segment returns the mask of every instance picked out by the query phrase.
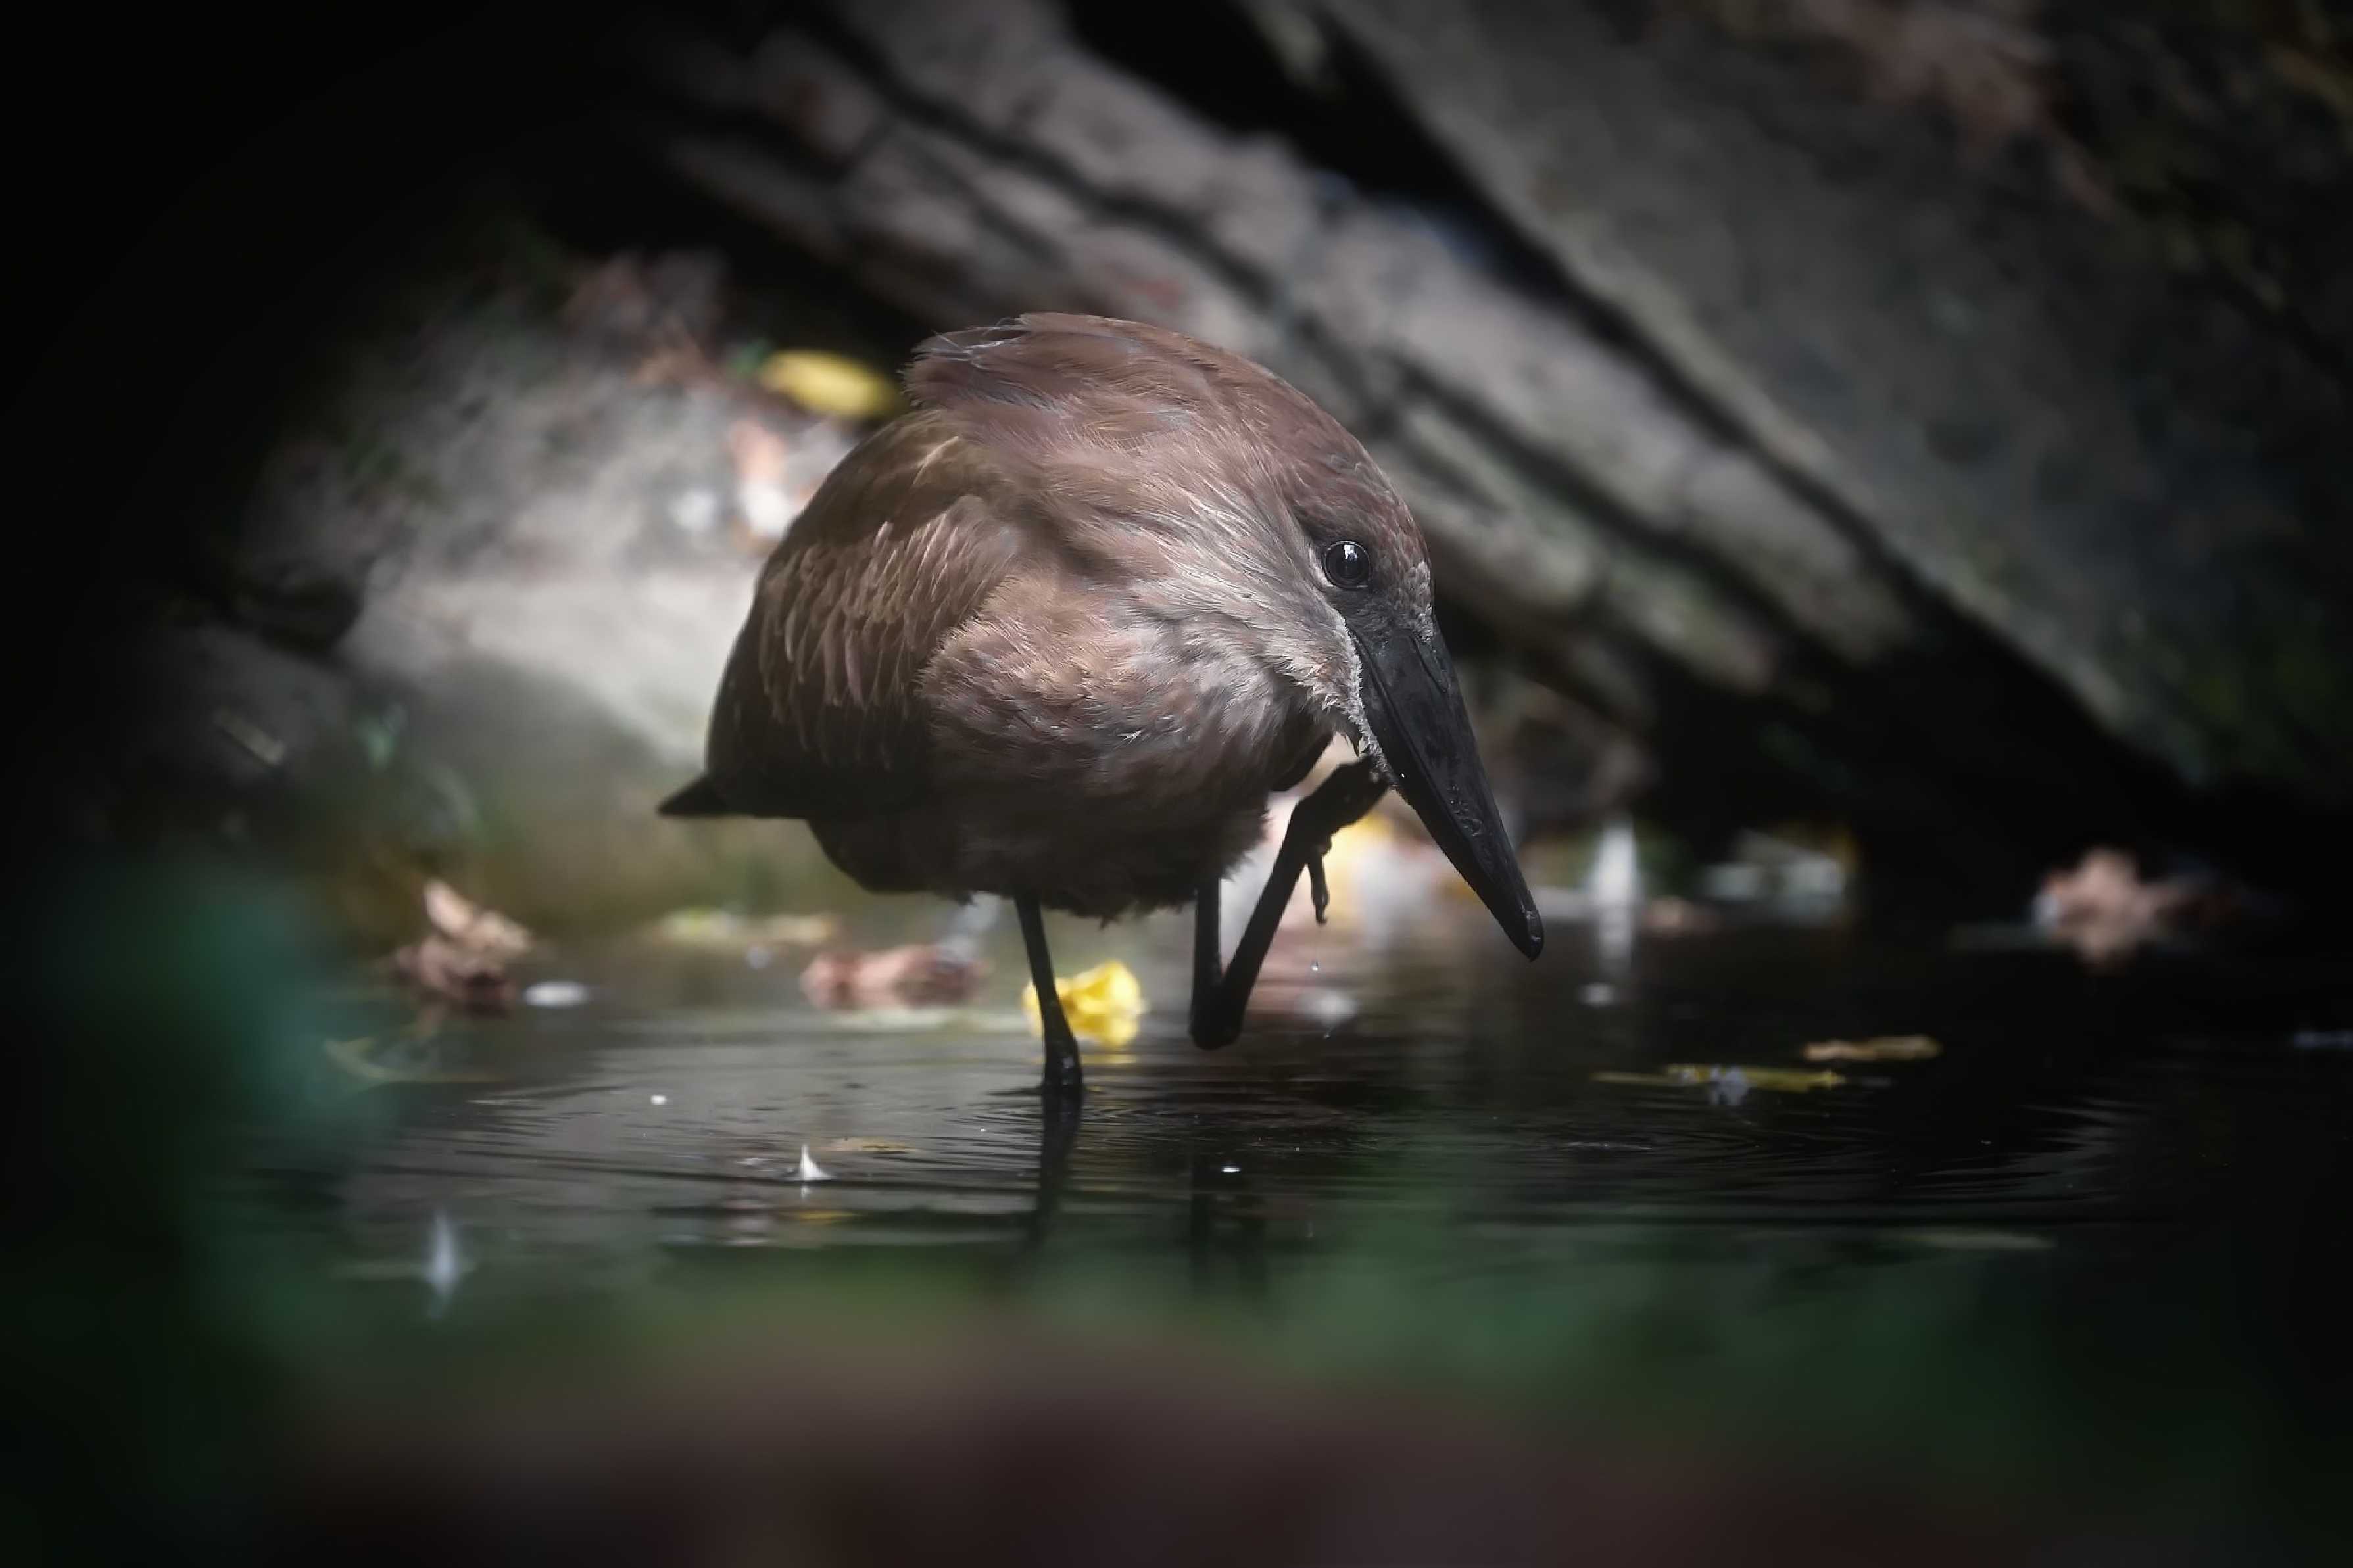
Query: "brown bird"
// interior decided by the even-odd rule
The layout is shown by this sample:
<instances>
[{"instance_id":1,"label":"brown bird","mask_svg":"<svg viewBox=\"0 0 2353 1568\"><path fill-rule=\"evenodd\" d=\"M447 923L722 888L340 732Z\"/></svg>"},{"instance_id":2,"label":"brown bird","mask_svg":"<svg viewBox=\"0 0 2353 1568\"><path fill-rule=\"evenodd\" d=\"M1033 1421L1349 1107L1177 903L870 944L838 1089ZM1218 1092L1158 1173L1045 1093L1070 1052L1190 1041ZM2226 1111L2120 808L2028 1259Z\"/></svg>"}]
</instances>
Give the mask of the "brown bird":
<instances>
[{"instance_id":1,"label":"brown bird","mask_svg":"<svg viewBox=\"0 0 2353 1568\"><path fill-rule=\"evenodd\" d=\"M1040 910L1104 918L1194 901L1197 912L1191 1037L1205 1048L1231 1041L1265 952L1303 868L1313 874L1321 915L1323 848L1393 783L1516 946L1535 958L1543 931L1483 773L1449 656L1434 626L1426 546L1407 507L1356 440L1314 402L1257 364L1166 329L1092 316L1038 314L924 342L904 378L915 409L873 434L835 468L767 562L715 699L704 775L661 805L664 815L805 818L831 859L867 889L1013 899L1043 1012L1049 1095L1082 1088L1077 1047L1057 998ZM1261 834L1269 795L1303 780L1335 732L1361 753L1294 808L1272 873L1229 965L1219 966L1219 882Z\"/></svg>"}]
</instances>

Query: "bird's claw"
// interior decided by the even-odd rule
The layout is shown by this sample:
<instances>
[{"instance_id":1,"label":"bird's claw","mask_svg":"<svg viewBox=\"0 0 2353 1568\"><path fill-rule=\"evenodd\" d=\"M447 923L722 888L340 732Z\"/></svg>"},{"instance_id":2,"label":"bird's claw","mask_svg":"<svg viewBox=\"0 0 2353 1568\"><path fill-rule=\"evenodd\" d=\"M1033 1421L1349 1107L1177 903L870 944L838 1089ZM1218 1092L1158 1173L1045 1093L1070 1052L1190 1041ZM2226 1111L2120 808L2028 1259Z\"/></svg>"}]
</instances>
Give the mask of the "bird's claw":
<instances>
[{"instance_id":1,"label":"bird's claw","mask_svg":"<svg viewBox=\"0 0 2353 1568\"><path fill-rule=\"evenodd\" d=\"M1291 831L1293 842L1312 843L1304 857L1317 924L1328 924L1329 888L1324 862L1334 835L1365 816L1389 785L1368 759L1337 769L1295 809Z\"/></svg>"},{"instance_id":2,"label":"bird's claw","mask_svg":"<svg viewBox=\"0 0 2353 1568\"><path fill-rule=\"evenodd\" d=\"M1298 808L1324 839L1359 820L1369 812L1390 785L1368 758L1336 769Z\"/></svg>"}]
</instances>

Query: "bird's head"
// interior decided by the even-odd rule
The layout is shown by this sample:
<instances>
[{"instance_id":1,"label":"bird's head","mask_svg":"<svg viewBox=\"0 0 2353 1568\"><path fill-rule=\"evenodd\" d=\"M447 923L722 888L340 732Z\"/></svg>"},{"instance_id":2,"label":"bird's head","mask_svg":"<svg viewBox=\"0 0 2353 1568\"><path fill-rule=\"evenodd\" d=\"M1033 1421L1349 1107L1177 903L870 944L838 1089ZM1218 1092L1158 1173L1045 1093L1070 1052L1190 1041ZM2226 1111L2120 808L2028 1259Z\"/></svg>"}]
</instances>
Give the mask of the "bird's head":
<instances>
[{"instance_id":1,"label":"bird's head","mask_svg":"<svg viewBox=\"0 0 2353 1568\"><path fill-rule=\"evenodd\" d=\"M1542 926L1483 771L1451 660L1435 626L1428 552L1409 509L1357 440L1314 402L1254 363L1167 330L1098 317L1029 314L1006 325L930 339L908 375L918 401L963 415L966 432L1006 457L1078 560L1094 563L1128 595L1186 632L1243 650L1287 681L1377 763L1516 946L1533 959L1542 948Z\"/></svg>"},{"instance_id":2,"label":"bird's head","mask_svg":"<svg viewBox=\"0 0 2353 1568\"><path fill-rule=\"evenodd\" d=\"M1406 504L1356 441L1323 411L1293 393L1313 419L1303 417L1278 437L1291 470L1282 505L1261 524L1283 547L1297 599L1314 610L1295 616L1271 642L1295 649L1291 662L1362 751L1368 751L1513 942L1533 960L1542 949L1543 928L1486 779L1451 657L1434 622L1430 570L1423 538Z\"/></svg>"}]
</instances>

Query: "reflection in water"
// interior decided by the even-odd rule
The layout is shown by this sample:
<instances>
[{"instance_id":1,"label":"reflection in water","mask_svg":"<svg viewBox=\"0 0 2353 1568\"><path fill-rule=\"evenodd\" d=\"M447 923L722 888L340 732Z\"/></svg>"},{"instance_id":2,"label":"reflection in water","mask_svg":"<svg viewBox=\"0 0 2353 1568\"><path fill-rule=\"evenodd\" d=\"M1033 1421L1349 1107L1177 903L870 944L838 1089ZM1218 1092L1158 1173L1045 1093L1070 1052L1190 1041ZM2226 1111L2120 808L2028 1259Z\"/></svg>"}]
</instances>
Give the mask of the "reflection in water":
<instances>
[{"instance_id":1,"label":"reflection in water","mask_svg":"<svg viewBox=\"0 0 2353 1568\"><path fill-rule=\"evenodd\" d=\"M1083 1115L1083 1101L1072 1101L1060 1096L1039 1096L1039 1121L1035 1192L1024 1237L1024 1251L1033 1251L1045 1242L1069 1174L1070 1160Z\"/></svg>"},{"instance_id":2,"label":"reflection in water","mask_svg":"<svg viewBox=\"0 0 2353 1568\"><path fill-rule=\"evenodd\" d=\"M1257 1192L1241 1167L1205 1142L1194 1146L1189 1164L1187 1239L1191 1286L1196 1296L1209 1298L1229 1291L1246 1300L1264 1301L1270 1293L1266 1214Z\"/></svg>"},{"instance_id":3,"label":"reflection in water","mask_svg":"<svg viewBox=\"0 0 2353 1568\"><path fill-rule=\"evenodd\" d=\"M468 1268L460 1251L457 1230L445 1210L435 1210L423 1277L433 1294L430 1314L438 1318L446 1310Z\"/></svg>"},{"instance_id":4,"label":"reflection in water","mask_svg":"<svg viewBox=\"0 0 2353 1568\"><path fill-rule=\"evenodd\" d=\"M1185 1484L1221 1520L1270 1463L1329 1458L1286 1423L1310 1384L1433 1392L1495 1419L1572 1424L1592 1440L1576 1466L1547 1457L1497 1503L1579 1481L1572 1540L1621 1489L1595 1482L1592 1456L1684 1458L1702 1494L1787 1464L1875 1496L2035 1497L2142 1520L2279 1521L2335 1502L2346 1469L2348 1213L2353 1053L2299 1046L2353 1022L2345 975L2155 965L2091 976L2058 954L1876 946L1841 930L1691 930L1639 942L1608 1007L1578 1001L1601 978L1584 942L1525 965L1469 900L1396 905L1387 947L1301 926L1276 943L1268 1001L1234 1048L1207 1057L1184 1039L1181 1008L1154 1008L1121 1062L1102 1061L1077 1115L1048 1115L1003 932L996 986L969 1006L857 1017L812 1010L786 966L650 944L565 952L587 1001L409 1034L380 989L289 1008L294 984L257 985L216 918L172 923L132 901L75 969L136 1006L56 1066L90 1069L53 1119L58 1165L111 1178L47 1227L74 1294L18 1292L77 1408L154 1409L148 1472L195 1474L227 1445L209 1413L414 1390L456 1507L483 1478L568 1476L556 1526L632 1498L630 1464L724 1486L696 1502L723 1525L796 1480L808 1507L957 1495L1033 1509L1034 1478L1099 1461L1058 1498L1150 1500ZM1061 933L1073 968L1124 962L1147 998L1183 996L1189 957L1184 919ZM1349 1509L1435 1497L1422 1457L1393 1446L1329 1479ZM416 1488L361 1447L343 1470L385 1507L361 1528L417 1516ZM962 1332L966 1382L915 1388L917 1352ZM712 1386L626 1377L687 1347L711 1358ZM1147 1408L1103 1366L1167 1368L1169 1402ZM1080 1408L1043 1430L1031 1464L1006 1462L1017 1417ZM1302 1004L1321 986L1352 997L1354 1016L1330 1023ZM790 1424L729 1430L725 1394ZM535 1404L515 1389L529 1361L561 1395ZM126 951L175 983L121 985ZM850 941L907 936L852 908ZM501 1450L479 1422L505 1411L521 1447ZM154 1234L183 1238L185 1263L154 1267ZM1814 1075L1801 1092L1769 1091L1765 1074ZM206 1062L251 1087L206 1090ZM1733 1066L1748 1091L1709 1095Z\"/></svg>"},{"instance_id":5,"label":"reflection in water","mask_svg":"<svg viewBox=\"0 0 2353 1568\"><path fill-rule=\"evenodd\" d=\"M1623 977L1630 966L1642 902L1634 833L1630 822L1620 815L1611 819L1603 830L1586 889L1593 917L1598 965L1605 976Z\"/></svg>"},{"instance_id":6,"label":"reflection in water","mask_svg":"<svg viewBox=\"0 0 2353 1568\"><path fill-rule=\"evenodd\" d=\"M1025 1089L1038 1054L1018 1015L946 1011L863 1021L813 1012L773 972L623 969L597 981L598 1005L473 1027L462 1074L377 1090L415 1096L385 1139L353 1151L340 1181L353 1245L459 1207L491 1246L593 1279L636 1277L682 1249L771 1235L744 1217L786 1214L820 1179L845 1220L826 1228L824 1246L974 1245L1014 1227L1035 1245L1059 1201L1077 1206L1090 1248L1145 1237L1170 1203L1227 1214L1245 1190L1279 1199L1293 1238L1442 1206L1468 1221L1579 1227L1627 1214L1760 1226L2010 1225L2100 1245L2193 1198L2234 1104L2253 1124L2283 1112L2266 1058L2159 1031L2139 1037L2069 969L2023 956L1887 958L1828 933L1746 932L1653 942L1637 952L1620 1005L1578 1005L1600 982L1571 961L1533 967L1441 932L1383 957L1312 924L1287 931L1270 958L1263 1006L1236 1051L1205 1057L1183 1039L1180 1010L1155 1009L1125 1051L1096 1051L1084 1117L1043 1117ZM1150 926L1115 931L1149 995L1183 994L1182 932ZM1945 1052L1824 1068L1806 1061L1809 1042L1913 1035L1933 1027ZM2328 1071L2340 1058L2305 1051L2278 1058ZM1345 994L1352 1016L1323 1014L1317 996ZM493 1072L511 1079L487 1093L465 1086ZM1465 1267L1497 1263L1465 1245Z\"/></svg>"},{"instance_id":7,"label":"reflection in water","mask_svg":"<svg viewBox=\"0 0 2353 1568\"><path fill-rule=\"evenodd\" d=\"M468 1321L556 1303L691 1300L723 1279L833 1300L834 1280L885 1279L907 1300L1002 1288L1102 1314L1246 1321L1285 1362L1482 1378L1504 1394L1743 1411L1715 1419L1801 1423L1803 1411L1894 1446L1973 1445L1971 1462L2063 1469L2182 1409L2259 1409L2280 1394L2267 1349L2216 1314L2262 1312L2298 1346L2327 1242L2298 1217L2341 1212L2346 1184L2333 1154L2353 1113L2353 1055L2293 1048L2294 1020L2342 1015L2339 994L2286 999L2086 977L2055 955L1875 949L1840 931L1736 929L1641 942L1611 978L1583 943L1525 965L1466 900L1391 904L1386 947L1340 921L1293 923L1273 947L1250 1030L1227 1052L1196 1052L1176 1006L1155 1006L1123 1049L1091 1047L1083 1105L1040 1103L1037 1048L1007 979L971 1007L860 1017L814 1011L782 970L632 952L573 954L592 1002L453 1030L433 1079L365 1089L403 1098L392 1126L287 1179L335 1194L303 1221L326 1266L413 1251L428 1228L440 1302L470 1268ZM1147 998L1183 996L1188 931L1182 918L1063 934L1074 969L1124 963ZM2285 1451L2255 1423L2232 1462L2273 1467ZM996 973L1022 973L1000 931Z\"/></svg>"}]
</instances>

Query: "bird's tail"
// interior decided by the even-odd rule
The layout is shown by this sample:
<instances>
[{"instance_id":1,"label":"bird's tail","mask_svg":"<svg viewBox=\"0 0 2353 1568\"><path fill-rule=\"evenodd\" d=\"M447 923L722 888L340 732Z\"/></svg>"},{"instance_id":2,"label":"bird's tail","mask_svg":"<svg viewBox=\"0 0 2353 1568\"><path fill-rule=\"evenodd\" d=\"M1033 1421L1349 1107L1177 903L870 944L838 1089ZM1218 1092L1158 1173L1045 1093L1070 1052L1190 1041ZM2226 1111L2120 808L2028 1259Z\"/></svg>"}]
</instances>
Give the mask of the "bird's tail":
<instances>
[{"instance_id":1,"label":"bird's tail","mask_svg":"<svg viewBox=\"0 0 2353 1568\"><path fill-rule=\"evenodd\" d=\"M657 808L659 815L674 817L707 817L736 815L735 810L720 795L707 776L702 776L664 799Z\"/></svg>"}]
</instances>

